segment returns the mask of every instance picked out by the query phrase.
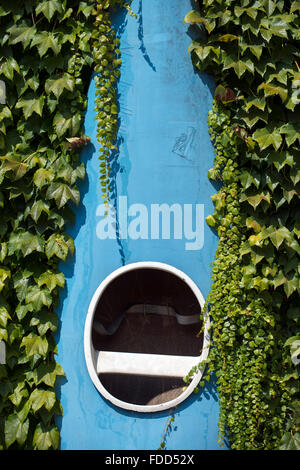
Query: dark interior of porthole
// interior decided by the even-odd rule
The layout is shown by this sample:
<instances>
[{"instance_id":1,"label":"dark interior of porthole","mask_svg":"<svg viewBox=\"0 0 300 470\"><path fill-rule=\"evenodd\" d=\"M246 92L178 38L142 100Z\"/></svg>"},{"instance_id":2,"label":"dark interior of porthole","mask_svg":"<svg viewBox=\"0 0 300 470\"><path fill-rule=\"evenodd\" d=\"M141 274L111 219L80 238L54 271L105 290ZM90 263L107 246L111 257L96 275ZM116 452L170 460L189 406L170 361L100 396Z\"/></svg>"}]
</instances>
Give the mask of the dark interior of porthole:
<instances>
[{"instance_id":1,"label":"dark interior of porthole","mask_svg":"<svg viewBox=\"0 0 300 470\"><path fill-rule=\"evenodd\" d=\"M200 315L201 308L195 294L184 280L169 272L154 268L140 268L123 273L114 279L106 288L98 302L93 321L98 321L108 330L118 317L132 306L138 304L171 306L180 315ZM92 335L93 348L100 351L108 351L193 356L198 357L201 352L203 341L200 322L181 326L173 316L146 313L126 313L113 335L99 335L93 328ZM117 399L133 404L142 405L152 405L166 402L179 396L185 384L181 377L153 377L146 375L133 375L118 373L99 374L99 379L106 390Z\"/></svg>"}]
</instances>

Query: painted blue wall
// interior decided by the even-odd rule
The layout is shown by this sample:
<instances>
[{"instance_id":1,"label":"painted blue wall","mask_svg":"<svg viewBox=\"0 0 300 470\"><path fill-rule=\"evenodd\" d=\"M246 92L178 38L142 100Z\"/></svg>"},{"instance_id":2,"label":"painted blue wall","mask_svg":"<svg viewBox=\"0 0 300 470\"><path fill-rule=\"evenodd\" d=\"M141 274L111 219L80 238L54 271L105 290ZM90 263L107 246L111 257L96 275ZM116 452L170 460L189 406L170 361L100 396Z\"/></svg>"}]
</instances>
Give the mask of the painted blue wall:
<instances>
[{"instance_id":1,"label":"painted blue wall","mask_svg":"<svg viewBox=\"0 0 300 470\"><path fill-rule=\"evenodd\" d=\"M120 12L115 19L115 27L121 40L122 61L121 78L118 86L120 111L119 152L112 159L112 202L117 205L119 196L127 196L128 206L138 202L150 209L151 204L204 204L205 217L214 210L210 197L215 191L207 177L207 170L213 166L214 153L208 134L207 115L212 103L214 85L210 77L195 73L187 50L191 41L188 25L183 24L184 17L191 8L190 0L133 0L132 9L140 14L137 20ZM61 433L61 449L73 450L116 449L144 450L158 448L169 412L142 414L117 409L102 398L90 380L85 363L83 345L84 324L90 300L101 281L116 268L132 262L147 260L166 262L186 272L198 285L204 296L209 293L211 267L218 241L216 236L204 222L204 247L197 251L186 251L185 246L186 240L116 239L99 240L95 231L101 218L96 215L97 208L102 202L99 181L99 164L94 113L95 83L92 79L88 95L88 106L85 123L85 133L91 137L91 144L82 152L82 159L86 164L87 176L81 187L82 201L75 210L76 223L68 232L75 238L76 255L61 267L66 277L66 287L62 294L60 309L61 327L57 337L58 345L57 360L65 369L66 379L60 382L58 389L64 415L59 421ZM217 441L219 405L213 380L178 407L172 431L167 437L166 448L178 450L206 449L219 449Z\"/></svg>"}]
</instances>

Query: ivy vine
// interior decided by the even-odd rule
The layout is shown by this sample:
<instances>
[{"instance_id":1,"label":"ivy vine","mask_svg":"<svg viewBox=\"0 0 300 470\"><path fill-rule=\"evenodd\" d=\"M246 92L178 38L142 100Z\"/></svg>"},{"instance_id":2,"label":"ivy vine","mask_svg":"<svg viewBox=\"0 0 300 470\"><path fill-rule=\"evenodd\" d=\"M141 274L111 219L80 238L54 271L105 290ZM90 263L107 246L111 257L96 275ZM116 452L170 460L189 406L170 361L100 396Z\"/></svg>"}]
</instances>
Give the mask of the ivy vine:
<instances>
[{"instance_id":1,"label":"ivy vine","mask_svg":"<svg viewBox=\"0 0 300 470\"><path fill-rule=\"evenodd\" d=\"M212 371L216 372L220 403L219 433L221 443L227 435L233 449L300 449L299 390L299 259L300 255L299 236L299 146L300 142L299 121L299 1L267 0L203 0L200 11L192 10L184 20L199 31L199 37L191 43L189 50L196 68L214 75L218 85L212 110L208 119L211 135L216 151L215 163L208 176L222 183L221 189L213 197L215 212L207 217L207 223L218 232L220 239L212 271L213 284L208 299L211 308L213 346L209 357L207 375Z\"/></svg>"},{"instance_id":2,"label":"ivy vine","mask_svg":"<svg viewBox=\"0 0 300 470\"><path fill-rule=\"evenodd\" d=\"M118 129L118 111L117 91L116 84L120 76L121 59L120 42L112 25L112 8L118 4L121 7L125 7L131 16L135 17L137 16L131 9L129 4L123 0L97 0L96 13L96 27L93 32L95 67L96 77L95 75L96 93L95 107L97 123L97 137L100 148L99 152L100 168L100 183L104 204L108 204L111 189L109 184L110 180L111 169L110 160L112 151L117 150L116 144Z\"/></svg>"}]
</instances>

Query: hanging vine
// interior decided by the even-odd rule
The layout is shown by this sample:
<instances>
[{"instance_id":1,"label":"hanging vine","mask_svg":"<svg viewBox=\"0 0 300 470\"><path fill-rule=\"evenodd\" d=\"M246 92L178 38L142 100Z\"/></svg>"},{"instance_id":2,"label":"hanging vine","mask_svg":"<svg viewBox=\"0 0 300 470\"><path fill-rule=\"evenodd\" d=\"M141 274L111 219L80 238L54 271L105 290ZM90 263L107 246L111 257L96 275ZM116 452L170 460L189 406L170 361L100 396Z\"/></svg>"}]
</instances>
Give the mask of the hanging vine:
<instances>
[{"instance_id":1,"label":"hanging vine","mask_svg":"<svg viewBox=\"0 0 300 470\"><path fill-rule=\"evenodd\" d=\"M95 75L96 94L95 107L97 123L97 137L100 148L99 152L100 168L100 181L102 196L106 205L108 205L110 189L109 185L111 168L110 163L111 152L117 149L116 144L118 128L118 108L116 83L120 76L121 59L120 42L112 26L112 8L118 4L121 7L125 7L131 16L136 17L136 14L131 10L130 5L122 0L97 0L95 28L93 32L93 45L96 77Z\"/></svg>"}]
</instances>

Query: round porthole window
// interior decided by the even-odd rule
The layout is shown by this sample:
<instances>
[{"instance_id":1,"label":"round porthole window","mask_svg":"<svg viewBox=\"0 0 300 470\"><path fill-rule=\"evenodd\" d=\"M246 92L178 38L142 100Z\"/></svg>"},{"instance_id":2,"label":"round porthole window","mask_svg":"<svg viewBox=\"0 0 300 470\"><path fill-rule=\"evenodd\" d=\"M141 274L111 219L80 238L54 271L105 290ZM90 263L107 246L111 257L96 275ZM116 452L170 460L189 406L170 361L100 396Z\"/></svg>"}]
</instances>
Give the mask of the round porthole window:
<instances>
[{"instance_id":1,"label":"round porthole window","mask_svg":"<svg viewBox=\"0 0 300 470\"><path fill-rule=\"evenodd\" d=\"M84 339L85 358L90 377L98 391L113 404L124 409L143 412L153 412L172 408L184 400L191 394L201 378L203 371L201 366L187 387L183 379L193 367L197 366L207 358L210 340L209 333L209 318L207 313L203 312L204 328L201 328L200 315L205 303L202 293L196 285L185 273L167 264L156 262L139 262L124 266L111 273L98 287L90 303L85 324Z\"/></svg>"}]
</instances>

